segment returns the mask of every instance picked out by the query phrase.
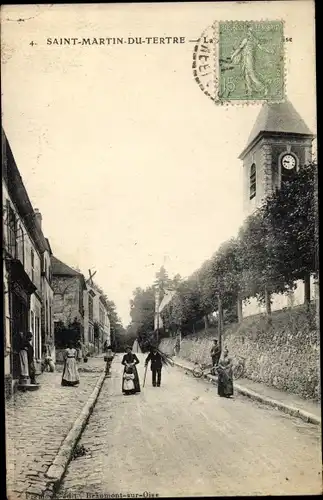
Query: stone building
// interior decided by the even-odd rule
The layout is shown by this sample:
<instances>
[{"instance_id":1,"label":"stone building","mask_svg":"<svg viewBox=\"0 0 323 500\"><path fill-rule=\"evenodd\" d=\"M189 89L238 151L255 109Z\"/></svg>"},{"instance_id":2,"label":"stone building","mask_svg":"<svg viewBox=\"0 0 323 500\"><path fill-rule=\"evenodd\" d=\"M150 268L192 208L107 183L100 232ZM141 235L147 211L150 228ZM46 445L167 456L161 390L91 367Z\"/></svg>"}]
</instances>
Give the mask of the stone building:
<instances>
[{"instance_id":1,"label":"stone building","mask_svg":"<svg viewBox=\"0 0 323 500\"><path fill-rule=\"evenodd\" d=\"M20 332L32 331L36 370L40 371L42 354L42 342L53 333L50 322L46 331L43 336L41 327L42 321L43 299L42 275L49 250L49 244L43 233L38 221L38 212L34 210L22 180L8 141L2 129L2 178L3 200L3 271L4 291L3 300L4 320L3 324L4 336L4 354L6 389L8 396L13 390L13 381L18 380L20 371L18 354L14 352L13 345L14 336ZM51 305L51 283L49 278L46 292L49 298L49 305Z\"/></svg>"},{"instance_id":2,"label":"stone building","mask_svg":"<svg viewBox=\"0 0 323 500\"><path fill-rule=\"evenodd\" d=\"M95 291L91 289L87 282L86 284L86 288L83 292L84 310L84 342L88 348L89 352L93 349L94 351L94 344L95 340L94 331L94 298L96 295Z\"/></svg>"},{"instance_id":3,"label":"stone building","mask_svg":"<svg viewBox=\"0 0 323 500\"><path fill-rule=\"evenodd\" d=\"M110 320L108 315L108 311L106 303L104 297L101 295L99 298L99 319L100 331L102 346L106 340L108 344L111 344L111 333Z\"/></svg>"},{"instance_id":4,"label":"stone building","mask_svg":"<svg viewBox=\"0 0 323 500\"><path fill-rule=\"evenodd\" d=\"M64 329L77 328L81 341L84 341L84 304L83 293L86 289L85 280L83 274L70 267L52 255L51 257L52 275L52 284L54 295L53 313L55 334L55 343L57 348L58 331Z\"/></svg>"},{"instance_id":5,"label":"stone building","mask_svg":"<svg viewBox=\"0 0 323 500\"><path fill-rule=\"evenodd\" d=\"M52 286L52 271L51 260L52 252L49 241L46 237L43 243L42 261L41 282L42 308L41 315L42 351L43 355L50 355L55 363L55 353L54 330L53 305L54 299L54 294ZM42 225L42 215L36 207L35 210L35 214L37 224L41 231Z\"/></svg>"},{"instance_id":6,"label":"stone building","mask_svg":"<svg viewBox=\"0 0 323 500\"><path fill-rule=\"evenodd\" d=\"M269 196L282 185L285 180L302 166L312 160L312 143L314 136L291 103L287 102L277 104L264 104L257 118L244 149L239 157L243 163L243 209L245 218L261 205L265 198ZM285 295L277 294L272 295L272 311L297 305L304 302L305 287L303 282L299 281L294 292ZM264 308L253 297L250 301L242 303L242 313L244 317L264 312ZM309 284L311 298L314 298L314 287Z\"/></svg>"},{"instance_id":7,"label":"stone building","mask_svg":"<svg viewBox=\"0 0 323 500\"><path fill-rule=\"evenodd\" d=\"M96 349L101 349L106 339L110 344L110 323L108 315L108 311L105 299L101 292L94 284L90 284L87 282L85 291L84 292L85 324L85 331L84 340L86 344L95 345Z\"/></svg>"}]
</instances>

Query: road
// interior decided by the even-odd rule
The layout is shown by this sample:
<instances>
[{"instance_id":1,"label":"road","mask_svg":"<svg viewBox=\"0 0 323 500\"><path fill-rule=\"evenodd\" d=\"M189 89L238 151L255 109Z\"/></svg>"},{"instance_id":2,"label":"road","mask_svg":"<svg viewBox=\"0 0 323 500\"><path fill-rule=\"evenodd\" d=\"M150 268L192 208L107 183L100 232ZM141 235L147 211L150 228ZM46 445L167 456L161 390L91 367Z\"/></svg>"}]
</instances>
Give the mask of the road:
<instances>
[{"instance_id":1,"label":"road","mask_svg":"<svg viewBox=\"0 0 323 500\"><path fill-rule=\"evenodd\" d=\"M121 356L115 358L112 368L111 378L106 379L97 403L79 443L87 452L71 462L59 493L61 498L73 495L75 499L96 494L106 498L112 494L142 494L147 491L151 495L183 497L198 496L318 494L322 492L320 428L291 417L271 408L265 407L242 396L236 396L232 399L219 398L214 386L202 380L197 380L177 367L163 369L162 387L152 387L148 369L146 385L140 394L124 397L121 392ZM142 355L139 373L142 382L144 368Z\"/></svg>"}]
</instances>

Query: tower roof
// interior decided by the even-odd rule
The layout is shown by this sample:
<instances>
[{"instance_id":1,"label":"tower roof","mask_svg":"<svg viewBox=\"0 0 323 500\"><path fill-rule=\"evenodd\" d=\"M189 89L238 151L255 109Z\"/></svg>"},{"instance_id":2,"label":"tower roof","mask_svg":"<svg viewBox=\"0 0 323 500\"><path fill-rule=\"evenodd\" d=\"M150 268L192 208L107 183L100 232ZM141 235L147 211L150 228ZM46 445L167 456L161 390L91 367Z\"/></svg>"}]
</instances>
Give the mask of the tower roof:
<instances>
[{"instance_id":1,"label":"tower roof","mask_svg":"<svg viewBox=\"0 0 323 500\"><path fill-rule=\"evenodd\" d=\"M255 142L258 137L264 133L288 134L305 135L313 137L313 134L299 114L290 102L288 101L282 103L269 104L265 103L262 107L259 113L248 139L247 144L241 156L244 154L251 144Z\"/></svg>"}]
</instances>

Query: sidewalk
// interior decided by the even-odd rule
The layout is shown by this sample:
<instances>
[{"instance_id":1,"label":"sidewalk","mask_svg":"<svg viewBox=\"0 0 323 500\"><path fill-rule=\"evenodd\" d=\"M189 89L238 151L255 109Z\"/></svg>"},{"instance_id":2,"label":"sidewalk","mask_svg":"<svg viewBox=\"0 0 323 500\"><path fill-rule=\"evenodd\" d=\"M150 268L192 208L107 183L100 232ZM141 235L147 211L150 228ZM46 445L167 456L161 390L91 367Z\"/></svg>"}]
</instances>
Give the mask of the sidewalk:
<instances>
[{"instance_id":1,"label":"sidewalk","mask_svg":"<svg viewBox=\"0 0 323 500\"><path fill-rule=\"evenodd\" d=\"M6 446L7 476L7 498L14 500L21 498L26 498L26 494L33 495L40 495L45 491L48 480L45 473L53 462L62 444L92 393L104 369L103 355L99 357L89 358L88 363L81 362L78 366L80 375L80 385L76 387L61 387L62 365L57 365L55 373L45 372L37 378L41 388L33 392L16 392L10 400L6 402Z\"/></svg>"},{"instance_id":2,"label":"sidewalk","mask_svg":"<svg viewBox=\"0 0 323 500\"><path fill-rule=\"evenodd\" d=\"M300 418L306 421L317 425L321 425L321 406L318 402L305 400L296 395L287 393L260 383L254 382L248 379L242 378L233 384L235 392L276 408L286 413ZM194 363L179 357L173 357L174 364L179 367L187 370L192 371L194 367ZM207 379L215 383L217 382L217 377L207 375Z\"/></svg>"}]
</instances>

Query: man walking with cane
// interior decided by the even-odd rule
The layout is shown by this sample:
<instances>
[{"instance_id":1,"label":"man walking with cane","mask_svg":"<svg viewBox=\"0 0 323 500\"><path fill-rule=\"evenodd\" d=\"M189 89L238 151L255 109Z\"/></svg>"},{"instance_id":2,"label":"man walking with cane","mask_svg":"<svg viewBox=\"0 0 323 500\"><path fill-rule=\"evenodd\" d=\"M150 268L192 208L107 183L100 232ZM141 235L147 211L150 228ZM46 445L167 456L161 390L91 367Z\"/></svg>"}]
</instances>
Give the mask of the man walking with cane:
<instances>
[{"instance_id":1,"label":"man walking with cane","mask_svg":"<svg viewBox=\"0 0 323 500\"><path fill-rule=\"evenodd\" d=\"M147 367L150 360L151 364L152 378L152 383L153 387L160 387L161 383L161 376L162 364L162 359L161 355L156 348L153 348L150 353L146 359L145 363L145 367ZM157 382L156 380L157 377Z\"/></svg>"}]
</instances>

